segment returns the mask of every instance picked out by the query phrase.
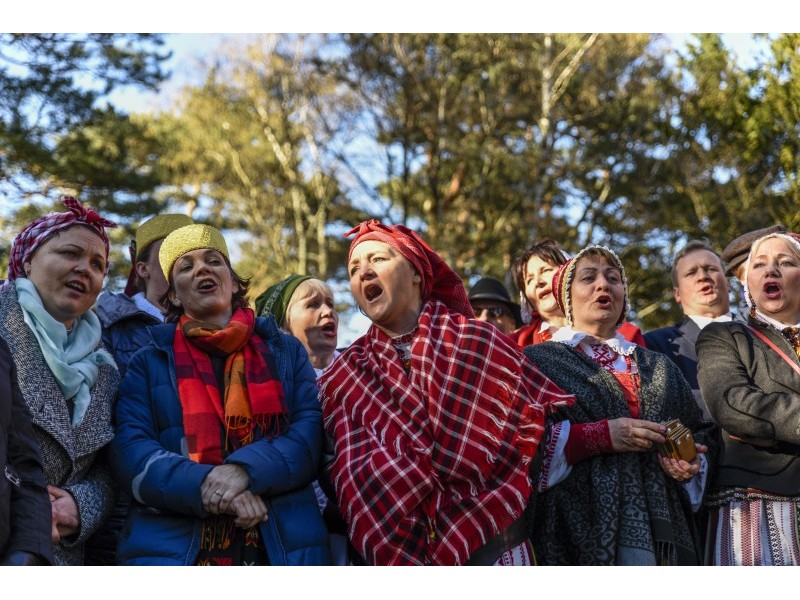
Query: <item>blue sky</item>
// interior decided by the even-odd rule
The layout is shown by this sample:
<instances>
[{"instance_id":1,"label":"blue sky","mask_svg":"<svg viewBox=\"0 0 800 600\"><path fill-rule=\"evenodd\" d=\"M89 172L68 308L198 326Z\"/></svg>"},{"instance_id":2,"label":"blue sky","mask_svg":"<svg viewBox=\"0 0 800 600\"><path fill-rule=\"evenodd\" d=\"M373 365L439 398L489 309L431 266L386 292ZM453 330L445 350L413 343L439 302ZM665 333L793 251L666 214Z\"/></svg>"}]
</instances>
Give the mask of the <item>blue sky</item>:
<instances>
[{"instance_id":1,"label":"blue sky","mask_svg":"<svg viewBox=\"0 0 800 600\"><path fill-rule=\"evenodd\" d=\"M165 34L166 45L173 53L172 57L166 62L165 67L173 74L158 92L143 92L133 88L118 88L109 97L110 102L121 109L130 112L141 112L166 108L184 85L201 80L204 69L202 61L215 53L226 40L243 38L249 34L196 33Z\"/></svg>"},{"instance_id":2,"label":"blue sky","mask_svg":"<svg viewBox=\"0 0 800 600\"><path fill-rule=\"evenodd\" d=\"M164 12L161 0L157 18L148 22L149 29L158 22L160 30L181 32L166 34L167 47L174 52L166 66L173 74L158 92L143 92L132 87L117 89L108 100L119 108L128 112L143 112L168 108L179 91L186 84L201 81L204 71L203 62L218 51L226 42L238 42L252 34L234 32L244 24L275 31L369 30L371 24L375 30L383 30L374 24L360 23L346 7L359 3L347 1L335 3L337 9L332 13L330 4L307 2L302 16L281 14L270 11L269 15L254 15L252 19L241 17L253 11L240 12L235 10L220 15L221 5L205 8L202 2L193 4L193 15L203 15L199 21L182 20L183 13L179 11L177 20L170 26L170 12ZM392 29L414 31L424 24L424 30L471 31L479 24L488 31L505 31L501 21L496 21L495 17L507 3L503 0L492 3L493 13L486 20L483 15L471 25L469 19L452 22L450 11L432 10L429 2L420 3L414 0L403 4L408 9L392 21ZM59 19L57 27L47 27L48 21L62 9L62 5L54 4L44 20L30 15L12 15L9 29L21 31L70 30L101 30L138 29L136 20L146 13L150 0L137 3L137 11L124 21L96 24L91 19L71 24L79 11L73 11L64 22ZM570 19L565 19L564 14L550 15L537 9L535 17L512 22L529 24L525 29L575 31L600 29L604 22L596 19L591 23L596 27L581 27L583 21L598 5L591 2L579 11L570 10ZM346 344L365 331L368 325L366 318L355 310L341 316L339 344ZM725 36L726 42L746 64L757 50L748 33L730 33ZM618 19L602 29L618 31L647 31L655 28L634 22L627 24ZM672 46L678 48L685 46L689 33L667 34ZM405 19L412 17L421 5L425 5L425 20L415 19L413 26L403 27ZM513 2L514 9L504 14L519 13L523 18L530 9ZM486 10L486 3L462 3L460 7L477 7L473 15ZM681 28L697 23L696 30L713 29L700 27L701 22L693 18L681 20ZM349 296L349 289L345 286L335 290L337 299L342 300ZM715 20L714 30L729 29L723 21ZM227 33L196 33L190 29L223 31L232 30ZM98 2L79 1L70 5L98 5ZM670 23L668 14L660 24L663 31ZM238 5L237 1L224 3L226 9ZM238 13L233 22L225 21ZM571 2L570 7L584 4ZM24 22L14 23L21 16ZM26 28L25 19L32 19ZM621 1L611 5L626 5Z\"/></svg>"},{"instance_id":3,"label":"blue sky","mask_svg":"<svg viewBox=\"0 0 800 600\"><path fill-rule=\"evenodd\" d=\"M132 88L118 89L110 96L109 101L119 108L129 112L139 112L167 108L182 86L200 79L203 73L202 62L217 51L227 42L236 42L251 35L244 33L172 33L166 35L167 44L173 55L166 65L173 75L158 92L142 92ZM725 42L737 55L744 64L749 63L759 48L753 41L750 33L729 33L724 35ZM673 47L682 49L690 38L690 33L670 33L667 35Z\"/></svg>"},{"instance_id":4,"label":"blue sky","mask_svg":"<svg viewBox=\"0 0 800 600\"><path fill-rule=\"evenodd\" d=\"M172 100L183 85L202 79L202 61L216 52L222 44L231 41L239 41L249 34L211 34L185 33L167 35L167 44L174 54L166 66L173 73L169 82L157 93L142 93L133 89L118 90L111 96L110 101L123 110L134 112L163 109L169 106ZM339 338L340 345L347 345L367 329L369 321L355 309L341 315ZM742 62L747 64L759 48L753 42L750 34L742 33L726 34L725 42L739 57ZM668 34L671 45L676 48L682 48L690 38L690 34L684 33ZM337 300L349 299L349 288L345 285L334 287Z\"/></svg>"}]
</instances>

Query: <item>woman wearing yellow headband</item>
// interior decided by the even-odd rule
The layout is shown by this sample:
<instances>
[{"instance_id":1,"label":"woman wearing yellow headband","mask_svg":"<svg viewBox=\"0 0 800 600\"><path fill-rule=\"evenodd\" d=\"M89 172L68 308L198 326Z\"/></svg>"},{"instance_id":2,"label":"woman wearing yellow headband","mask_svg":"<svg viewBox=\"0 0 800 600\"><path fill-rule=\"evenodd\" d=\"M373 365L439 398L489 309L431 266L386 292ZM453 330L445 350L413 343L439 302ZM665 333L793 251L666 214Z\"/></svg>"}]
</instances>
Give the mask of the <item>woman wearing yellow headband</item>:
<instances>
[{"instance_id":1,"label":"woman wearing yellow headband","mask_svg":"<svg viewBox=\"0 0 800 600\"><path fill-rule=\"evenodd\" d=\"M299 341L279 331L274 319L256 318L247 304L248 281L238 276L231 267L225 240L217 229L196 223L178 229L164 239L158 257L169 286L161 301L167 310L167 324L152 328L152 343L133 357L121 387L116 414L118 429L111 451L112 470L120 483L134 497L119 549L120 564L169 565L306 565L330 563L327 534L310 483L316 476L321 451L322 427L314 371Z\"/></svg>"}]
</instances>

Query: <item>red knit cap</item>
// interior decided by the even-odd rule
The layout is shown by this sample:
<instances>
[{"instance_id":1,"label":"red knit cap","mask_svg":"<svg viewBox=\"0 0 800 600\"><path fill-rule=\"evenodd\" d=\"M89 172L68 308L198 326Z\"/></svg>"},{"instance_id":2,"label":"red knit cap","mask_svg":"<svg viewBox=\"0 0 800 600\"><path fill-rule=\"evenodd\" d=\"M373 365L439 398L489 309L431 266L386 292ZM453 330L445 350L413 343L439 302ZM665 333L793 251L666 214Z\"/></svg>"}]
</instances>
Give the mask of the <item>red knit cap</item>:
<instances>
[{"instance_id":1,"label":"red knit cap","mask_svg":"<svg viewBox=\"0 0 800 600\"><path fill-rule=\"evenodd\" d=\"M70 212L57 212L44 215L33 221L14 237L9 260L7 281L11 282L24 274L23 264L28 261L37 248L50 238L54 233L77 224L90 227L102 239L105 249L106 266L105 273L107 274L109 267L108 259L109 249L109 239L104 228L117 227L116 223L102 218L98 213L91 209L83 207L78 200L70 196L62 196L61 201L68 208Z\"/></svg>"},{"instance_id":2,"label":"red knit cap","mask_svg":"<svg viewBox=\"0 0 800 600\"><path fill-rule=\"evenodd\" d=\"M473 319L474 313L469 302L462 280L418 234L402 225L385 226L376 219L363 222L344 235L348 237L355 234L348 253L348 264L353 250L359 243L370 240L382 242L394 248L412 264L421 278L421 295L423 303L431 298L441 301L451 310Z\"/></svg>"}]
</instances>

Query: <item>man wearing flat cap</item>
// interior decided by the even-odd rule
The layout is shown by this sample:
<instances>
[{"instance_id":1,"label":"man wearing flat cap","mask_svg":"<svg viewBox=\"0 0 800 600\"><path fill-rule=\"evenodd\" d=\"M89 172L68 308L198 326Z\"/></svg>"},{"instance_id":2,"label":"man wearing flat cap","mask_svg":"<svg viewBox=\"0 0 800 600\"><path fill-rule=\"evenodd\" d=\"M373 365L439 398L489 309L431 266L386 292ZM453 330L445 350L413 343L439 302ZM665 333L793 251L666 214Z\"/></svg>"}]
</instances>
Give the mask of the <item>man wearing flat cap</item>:
<instances>
[{"instance_id":1,"label":"man wearing flat cap","mask_svg":"<svg viewBox=\"0 0 800 600\"><path fill-rule=\"evenodd\" d=\"M762 237L774 233L787 233L787 228L779 224L748 232L736 238L727 245L720 256L725 266L725 275L729 277L736 277L739 289L743 290L746 284L744 280L744 266L747 259L753 242ZM736 321L746 322L748 310L743 300L743 293L739 292L740 303L737 309Z\"/></svg>"},{"instance_id":2,"label":"man wearing flat cap","mask_svg":"<svg viewBox=\"0 0 800 600\"><path fill-rule=\"evenodd\" d=\"M499 280L489 277L484 277L475 283L469 292L468 299L478 320L488 322L494 325L504 333L508 334L521 326L522 322L519 304L512 302L510 295L503 284Z\"/></svg>"}]
</instances>

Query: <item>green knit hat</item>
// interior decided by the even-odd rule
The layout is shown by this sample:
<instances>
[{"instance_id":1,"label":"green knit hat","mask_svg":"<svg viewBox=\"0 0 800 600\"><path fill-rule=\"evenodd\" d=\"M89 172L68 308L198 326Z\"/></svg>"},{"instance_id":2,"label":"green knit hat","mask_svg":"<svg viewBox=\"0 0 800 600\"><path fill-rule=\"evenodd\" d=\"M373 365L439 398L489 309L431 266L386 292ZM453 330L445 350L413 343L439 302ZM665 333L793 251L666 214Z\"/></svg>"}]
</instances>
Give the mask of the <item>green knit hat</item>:
<instances>
[{"instance_id":1,"label":"green knit hat","mask_svg":"<svg viewBox=\"0 0 800 600\"><path fill-rule=\"evenodd\" d=\"M285 279L269 287L255 299L256 313L257 316L267 317L273 315L279 327L282 324L286 315L286 310L293 293L302 282L312 278L313 277L302 275L293 274Z\"/></svg>"},{"instance_id":2,"label":"green knit hat","mask_svg":"<svg viewBox=\"0 0 800 600\"><path fill-rule=\"evenodd\" d=\"M217 250L229 260L229 255L226 243L220 231L211 226L200 224L192 224L178 228L167 236L162 243L159 253L159 262L165 277L169 282L171 269L179 257L191 251L205 248Z\"/></svg>"}]
</instances>

